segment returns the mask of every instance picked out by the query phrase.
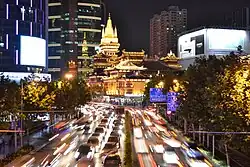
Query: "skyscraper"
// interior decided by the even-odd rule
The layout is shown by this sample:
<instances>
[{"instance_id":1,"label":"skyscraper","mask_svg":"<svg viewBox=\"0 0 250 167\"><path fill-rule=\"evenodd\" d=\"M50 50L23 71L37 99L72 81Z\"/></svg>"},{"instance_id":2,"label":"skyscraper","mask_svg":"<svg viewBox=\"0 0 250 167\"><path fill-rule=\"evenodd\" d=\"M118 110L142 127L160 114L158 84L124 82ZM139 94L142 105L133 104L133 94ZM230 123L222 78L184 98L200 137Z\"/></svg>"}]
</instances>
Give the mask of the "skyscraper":
<instances>
[{"instance_id":1,"label":"skyscraper","mask_svg":"<svg viewBox=\"0 0 250 167\"><path fill-rule=\"evenodd\" d=\"M248 7L244 7L246 8L242 8L235 11L230 14L227 14L225 17L226 22L226 26L228 26L234 28L246 29L250 30L250 8Z\"/></svg>"},{"instance_id":2,"label":"skyscraper","mask_svg":"<svg viewBox=\"0 0 250 167\"><path fill-rule=\"evenodd\" d=\"M49 73L51 73L53 79L61 78L68 74L74 76L79 74L84 76L91 72L92 72L92 56L95 54L96 50L99 46L101 38L101 14L102 16L100 0L49 0L49 67Z\"/></svg>"},{"instance_id":3,"label":"skyscraper","mask_svg":"<svg viewBox=\"0 0 250 167\"><path fill-rule=\"evenodd\" d=\"M162 11L160 15L154 15L154 16L150 21L150 56L157 56L159 57L166 56L169 51L172 50L175 54L177 50L177 44L178 34L186 30L187 28L187 9L181 9L180 10L178 6L170 6L167 11Z\"/></svg>"},{"instance_id":4,"label":"skyscraper","mask_svg":"<svg viewBox=\"0 0 250 167\"><path fill-rule=\"evenodd\" d=\"M48 3L47 0L0 0L0 72L10 72L12 73L19 72L42 73L47 71L47 53L46 55L47 49L47 7Z\"/></svg>"}]
</instances>

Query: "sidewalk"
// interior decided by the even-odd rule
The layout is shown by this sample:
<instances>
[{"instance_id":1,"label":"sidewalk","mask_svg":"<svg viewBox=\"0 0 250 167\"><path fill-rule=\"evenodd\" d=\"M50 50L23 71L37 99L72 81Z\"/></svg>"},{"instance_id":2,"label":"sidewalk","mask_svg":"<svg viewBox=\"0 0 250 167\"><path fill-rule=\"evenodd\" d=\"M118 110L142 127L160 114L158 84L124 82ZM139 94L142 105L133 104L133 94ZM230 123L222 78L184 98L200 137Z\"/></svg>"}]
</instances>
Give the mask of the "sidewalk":
<instances>
[{"instance_id":1,"label":"sidewalk","mask_svg":"<svg viewBox=\"0 0 250 167\"><path fill-rule=\"evenodd\" d=\"M21 146L21 141L20 136L21 135L17 134L17 149L15 149L15 141L14 137L11 137L6 135L5 138L5 144L4 142L1 146L0 144L0 159L6 158L5 157L6 155L11 154L17 151ZM42 140L42 134L47 131L47 127L46 127L34 133L29 136L23 136L23 145L29 144L34 146L35 148L37 145L35 143Z\"/></svg>"},{"instance_id":2,"label":"sidewalk","mask_svg":"<svg viewBox=\"0 0 250 167\"><path fill-rule=\"evenodd\" d=\"M21 135L17 134L17 147L15 150L15 139L13 134L13 137L10 137L10 135L5 135L3 136L5 141L4 142L3 144L0 144L0 159L2 159L6 157L6 155L11 154L15 152L20 148L21 148L21 141L20 136ZM44 142L43 133L49 131L49 122L46 123L47 127L42 128L36 132L32 133L31 133L28 137L26 133L23 137L23 145L29 144L34 146L35 148L40 146ZM56 122L60 121L60 119L57 119ZM39 143L41 144L37 144L37 142ZM56 124L55 122L54 126Z\"/></svg>"}]
</instances>

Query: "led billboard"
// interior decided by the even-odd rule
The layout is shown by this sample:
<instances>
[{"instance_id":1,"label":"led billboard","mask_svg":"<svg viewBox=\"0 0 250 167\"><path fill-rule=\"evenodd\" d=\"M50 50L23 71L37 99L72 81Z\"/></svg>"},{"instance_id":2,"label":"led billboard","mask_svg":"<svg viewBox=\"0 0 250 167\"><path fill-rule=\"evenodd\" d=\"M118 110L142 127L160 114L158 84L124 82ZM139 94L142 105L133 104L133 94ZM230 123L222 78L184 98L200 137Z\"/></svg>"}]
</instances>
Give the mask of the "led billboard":
<instances>
[{"instance_id":1,"label":"led billboard","mask_svg":"<svg viewBox=\"0 0 250 167\"><path fill-rule=\"evenodd\" d=\"M207 31L207 35L209 38L209 49L213 49L222 50L220 49L234 51L240 45L244 48L245 44L245 40L247 36L247 32L243 30L239 30L221 29L208 29Z\"/></svg>"},{"instance_id":2,"label":"led billboard","mask_svg":"<svg viewBox=\"0 0 250 167\"><path fill-rule=\"evenodd\" d=\"M20 41L21 45L20 50L20 63L21 65L40 66L45 67L46 65L46 40L40 38L28 36L20 36Z\"/></svg>"},{"instance_id":3,"label":"led billboard","mask_svg":"<svg viewBox=\"0 0 250 167\"><path fill-rule=\"evenodd\" d=\"M150 88L150 93L149 91L150 95L150 102L153 103L166 103L166 96L167 95L163 94L163 89L159 88Z\"/></svg>"},{"instance_id":4,"label":"led billboard","mask_svg":"<svg viewBox=\"0 0 250 167\"><path fill-rule=\"evenodd\" d=\"M244 52L249 53L250 53L250 51L249 32L244 30L222 29L210 28L206 28L204 29L185 34L179 37L178 42L178 56L182 59L190 59L198 56L209 55L227 55L231 53L229 52L236 51L237 51L237 48L240 44L242 47Z\"/></svg>"}]
</instances>

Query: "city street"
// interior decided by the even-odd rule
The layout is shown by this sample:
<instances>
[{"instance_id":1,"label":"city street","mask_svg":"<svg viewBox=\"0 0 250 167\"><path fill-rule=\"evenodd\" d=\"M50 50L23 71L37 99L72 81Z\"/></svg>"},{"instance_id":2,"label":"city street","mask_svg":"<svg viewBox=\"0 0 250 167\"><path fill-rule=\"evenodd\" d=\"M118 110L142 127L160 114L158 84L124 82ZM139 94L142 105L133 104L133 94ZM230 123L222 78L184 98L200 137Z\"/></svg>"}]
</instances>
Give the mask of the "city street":
<instances>
[{"instance_id":1,"label":"city street","mask_svg":"<svg viewBox=\"0 0 250 167\"><path fill-rule=\"evenodd\" d=\"M212 165L207 161L209 160L204 160L204 163L200 161L195 164L188 164L189 159L185 156L181 150L181 143L184 142L180 139L181 137L176 135L174 132L161 125L164 124L161 117L148 110L130 108L128 109L132 116L132 121L134 129L134 145L138 158L141 167L163 167L167 166L176 167L184 167L195 166L199 165L199 167L208 167ZM167 154L167 150L172 149L174 154L176 154L176 160L174 160L173 156Z\"/></svg>"},{"instance_id":2,"label":"city street","mask_svg":"<svg viewBox=\"0 0 250 167\"><path fill-rule=\"evenodd\" d=\"M39 144L40 150L39 148L35 151L15 161L6 167L18 167L23 166L36 167L40 166L41 167L51 166L63 167L68 166L99 167L103 166L103 163L106 156L110 154L118 154L123 160L124 144L124 138L123 129L119 130L123 124L121 120L117 120L118 115L115 114L112 110L108 109L104 111L104 107L100 110L93 108L94 105L87 110L83 111L85 116L78 120L72 120L66 123L61 128L61 130L49 139ZM92 158L88 158L82 157L79 159L77 159L76 155L79 149L83 145L90 145L93 150ZM119 133L119 144L117 142L114 146L116 147L106 148L106 143L112 143L110 140L111 132L113 135ZM93 148L90 142L89 143L90 139L96 138L97 131L103 126L104 131L103 131L98 138L98 144ZM101 106L95 107L97 108ZM119 124L119 126L115 125ZM119 147L118 149L117 144Z\"/></svg>"}]
</instances>

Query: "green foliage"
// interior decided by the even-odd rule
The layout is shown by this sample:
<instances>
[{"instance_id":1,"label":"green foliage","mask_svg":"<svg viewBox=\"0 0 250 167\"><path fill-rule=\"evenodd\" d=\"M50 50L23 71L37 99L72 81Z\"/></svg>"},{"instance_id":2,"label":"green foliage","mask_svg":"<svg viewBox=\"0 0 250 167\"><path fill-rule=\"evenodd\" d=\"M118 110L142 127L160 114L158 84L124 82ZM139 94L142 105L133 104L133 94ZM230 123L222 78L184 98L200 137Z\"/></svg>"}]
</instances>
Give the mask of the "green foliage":
<instances>
[{"instance_id":1,"label":"green foliage","mask_svg":"<svg viewBox=\"0 0 250 167\"><path fill-rule=\"evenodd\" d=\"M17 83L13 81L11 81L8 77L1 75L0 76L0 115L3 118L9 117L7 116L12 115L17 115L20 107L20 89ZM0 122L7 122L3 119L0 119Z\"/></svg>"},{"instance_id":2,"label":"green foliage","mask_svg":"<svg viewBox=\"0 0 250 167\"><path fill-rule=\"evenodd\" d=\"M56 98L55 90L52 89L52 84L47 81L25 81L23 84L23 92L24 106L26 110L51 110L55 102L55 96Z\"/></svg>"},{"instance_id":3,"label":"green foliage","mask_svg":"<svg viewBox=\"0 0 250 167\"><path fill-rule=\"evenodd\" d=\"M125 165L123 166L128 167L132 167L132 151L131 136L131 129L132 131L131 124L131 117L129 113L130 112L126 112L125 117L125 136L126 134L125 143L125 152L124 157Z\"/></svg>"},{"instance_id":4,"label":"green foliage","mask_svg":"<svg viewBox=\"0 0 250 167\"><path fill-rule=\"evenodd\" d=\"M230 55L218 60L215 56L210 56L207 58L197 58L194 64L188 68L185 73L183 85L186 92L180 97L180 105L178 114L183 116L188 121L196 125L202 125L203 129L211 131L249 131L250 129L249 125L250 121L250 84L249 67L242 63L241 64L240 58L234 55ZM232 147L243 150L238 146L244 145L245 148L248 143L247 149L250 147L249 142L246 140L248 136L225 135L221 139ZM240 141L243 144L239 144Z\"/></svg>"},{"instance_id":5,"label":"green foliage","mask_svg":"<svg viewBox=\"0 0 250 167\"><path fill-rule=\"evenodd\" d=\"M64 80L56 81L54 84L54 85L56 92L55 105L56 109L64 110L67 111L68 114L74 114L75 112L76 107L78 107L82 105L84 105L89 101L91 101L91 97L90 93L89 88L86 83L82 78L75 78L71 80Z\"/></svg>"}]
</instances>

